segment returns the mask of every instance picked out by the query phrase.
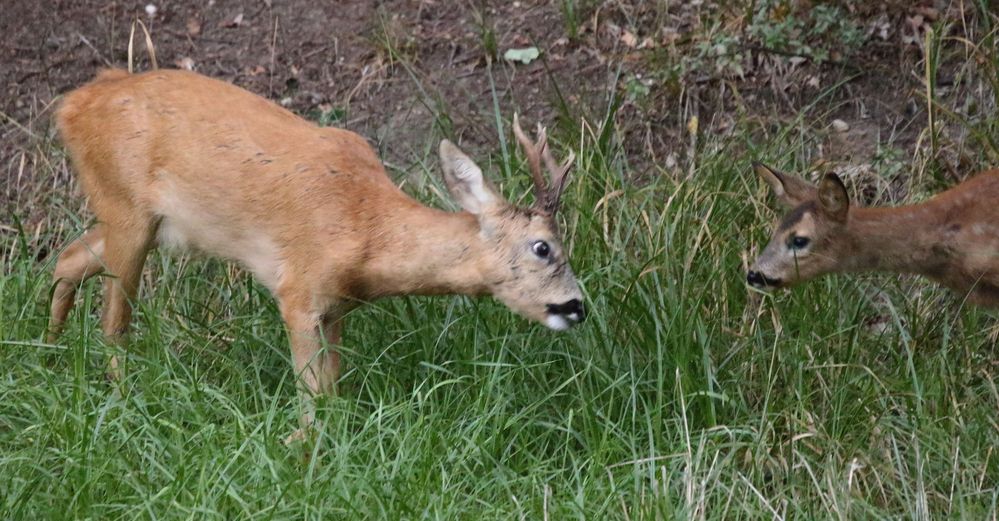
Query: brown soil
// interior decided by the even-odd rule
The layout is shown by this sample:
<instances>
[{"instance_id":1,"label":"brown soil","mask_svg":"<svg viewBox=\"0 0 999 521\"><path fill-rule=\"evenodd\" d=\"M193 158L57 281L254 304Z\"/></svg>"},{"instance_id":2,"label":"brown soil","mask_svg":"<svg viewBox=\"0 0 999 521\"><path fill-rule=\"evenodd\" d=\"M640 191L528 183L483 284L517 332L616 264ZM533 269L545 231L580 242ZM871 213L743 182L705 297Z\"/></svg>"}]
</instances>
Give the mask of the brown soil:
<instances>
[{"instance_id":1,"label":"brown soil","mask_svg":"<svg viewBox=\"0 0 999 521\"><path fill-rule=\"evenodd\" d=\"M794 118L824 90L844 79L848 83L808 111L814 119L841 118L853 124L847 136L831 135L823 151L828 157L855 160L872 156L879 137L890 135L902 149L913 147L923 104L918 103L917 46L899 44L912 11L935 3L874 2L862 16L888 27L887 40L872 39L859 54L821 65L787 63L787 57L771 49L742 49L746 69L742 77L692 69L675 81L643 81L649 92L639 100L630 98L627 85L692 47L708 9L719 9L713 2L679 2L664 11L658 2L625 1L583 2L577 38L569 40L560 2L454 2L442 0L361 1L267 0L154 0L150 2L67 0L12 0L5 3L0 21L0 176L8 180L5 196L14 197L11 179L25 176L23 151L31 140L48 134L52 105L59 95L87 81L103 66L126 67L129 25L137 17L150 26L160 67L186 67L231 82L278 101L304 116L340 116L334 124L357 131L376 144L390 168L405 171L426 156L431 132L456 136L477 155L497 150L493 91L504 119L519 111L526 119L579 127L581 115L597 126L608 106L610 93L620 94L623 102L614 119L634 176L655 175L661 166L683 161L689 118L699 116L701 132L724 134L732 129L734 117L757 119L764 140L772 122ZM507 63L501 56L507 48L533 46L542 50L542 58L527 65ZM141 31L134 42L138 70L149 68ZM493 30L499 57L487 56L483 27ZM739 13L728 13L732 32L741 30ZM146 4L156 5L155 15L147 15Z\"/></svg>"}]
</instances>

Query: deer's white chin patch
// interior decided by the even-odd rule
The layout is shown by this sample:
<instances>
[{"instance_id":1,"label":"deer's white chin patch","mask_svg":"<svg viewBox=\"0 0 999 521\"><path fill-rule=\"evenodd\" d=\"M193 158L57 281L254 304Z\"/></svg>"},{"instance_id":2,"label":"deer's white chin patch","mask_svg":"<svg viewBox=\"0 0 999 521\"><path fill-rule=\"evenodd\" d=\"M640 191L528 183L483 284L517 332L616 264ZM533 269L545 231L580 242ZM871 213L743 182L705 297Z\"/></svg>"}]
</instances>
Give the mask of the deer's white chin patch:
<instances>
[{"instance_id":1,"label":"deer's white chin patch","mask_svg":"<svg viewBox=\"0 0 999 521\"><path fill-rule=\"evenodd\" d=\"M557 331L563 331L569 329L571 324L566 318L560 315L554 314L550 314L545 318L544 324L551 329Z\"/></svg>"}]
</instances>

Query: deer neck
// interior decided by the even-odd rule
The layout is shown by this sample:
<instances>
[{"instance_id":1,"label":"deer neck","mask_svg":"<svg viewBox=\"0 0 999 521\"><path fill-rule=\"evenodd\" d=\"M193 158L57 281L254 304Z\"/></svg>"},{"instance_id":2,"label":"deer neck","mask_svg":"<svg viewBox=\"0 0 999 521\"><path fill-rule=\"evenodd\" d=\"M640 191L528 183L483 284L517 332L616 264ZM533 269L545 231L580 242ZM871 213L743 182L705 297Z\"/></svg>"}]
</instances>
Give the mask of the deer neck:
<instances>
[{"instance_id":1,"label":"deer neck","mask_svg":"<svg viewBox=\"0 0 999 521\"><path fill-rule=\"evenodd\" d=\"M447 212L426 207L415 202L403 211L396 212L395 217L383 220L376 237L372 234L367 250L367 259L363 264L363 291L365 298L373 298L402 295L430 295L453 294L480 295L489 293L488 258L477 218L468 212Z\"/></svg>"},{"instance_id":2,"label":"deer neck","mask_svg":"<svg viewBox=\"0 0 999 521\"><path fill-rule=\"evenodd\" d=\"M851 211L847 229L849 241L855 254L849 256L845 271L887 271L928 275L933 276L948 262L947 233L942 210L930 203L893 208L859 208Z\"/></svg>"}]
</instances>

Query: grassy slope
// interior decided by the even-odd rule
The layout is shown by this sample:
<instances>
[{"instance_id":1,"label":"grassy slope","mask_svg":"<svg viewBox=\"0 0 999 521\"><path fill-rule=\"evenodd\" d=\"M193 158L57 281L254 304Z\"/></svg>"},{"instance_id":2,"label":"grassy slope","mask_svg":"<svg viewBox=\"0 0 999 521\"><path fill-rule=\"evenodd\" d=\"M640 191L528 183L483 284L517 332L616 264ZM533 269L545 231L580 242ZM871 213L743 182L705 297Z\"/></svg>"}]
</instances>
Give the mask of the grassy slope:
<instances>
[{"instance_id":1,"label":"grassy slope","mask_svg":"<svg viewBox=\"0 0 999 521\"><path fill-rule=\"evenodd\" d=\"M0 279L0 365L0 517L29 519L191 518L195 519L442 518L626 518L631 519L910 518L995 519L999 491L995 323L990 312L959 308L943 292L893 277L833 277L753 304L742 281L747 246L763 242L774 213L751 196L765 194L735 150L754 150L746 132L704 141L689 181L660 176L639 187L623 181L627 170L617 152L587 134L575 140L580 168L566 198L567 238L593 314L583 327L563 335L514 317L494 301L459 298L399 298L363 308L349 318L345 340L348 366L339 397L324 401L319 415L324 424L309 461L279 441L296 426L296 403L286 344L275 305L261 288L237 270L220 263L153 255L137 318L127 377L118 390L103 378L103 368L113 348L103 345L98 331L96 281L88 284L63 340L54 345L42 342L51 265L35 261L37 247L56 238L23 232L4 242L5 271ZM800 158L811 153L800 128L784 128L756 156L775 159L778 150ZM56 194L47 201L59 222L75 219ZM872 316L889 317L883 334L862 325ZM526 176L504 186L513 197L527 192ZM443 204L429 186L415 195L434 204ZM890 303L875 305L868 296L882 290ZM59 151L41 152L57 166Z\"/></svg>"}]
</instances>

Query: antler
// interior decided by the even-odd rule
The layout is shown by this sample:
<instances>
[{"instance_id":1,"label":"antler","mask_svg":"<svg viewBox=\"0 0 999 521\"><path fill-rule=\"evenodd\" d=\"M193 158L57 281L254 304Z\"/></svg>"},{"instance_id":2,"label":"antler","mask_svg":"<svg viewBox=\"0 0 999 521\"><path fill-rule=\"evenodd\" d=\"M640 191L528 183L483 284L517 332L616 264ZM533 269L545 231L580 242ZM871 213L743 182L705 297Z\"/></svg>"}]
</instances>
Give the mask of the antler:
<instances>
[{"instance_id":1,"label":"antler","mask_svg":"<svg viewBox=\"0 0 999 521\"><path fill-rule=\"evenodd\" d=\"M570 151L568 158L562 165L558 165L547 146L547 137L545 129L538 123L537 142L531 142L519 125L518 115L514 114L513 127L514 133L524 152L534 184L536 197L535 207L548 214L554 215L558 208L560 199L565 186L568 172L574 160L574 153ZM551 177L551 185L547 182L541 168L542 160Z\"/></svg>"}]
</instances>

